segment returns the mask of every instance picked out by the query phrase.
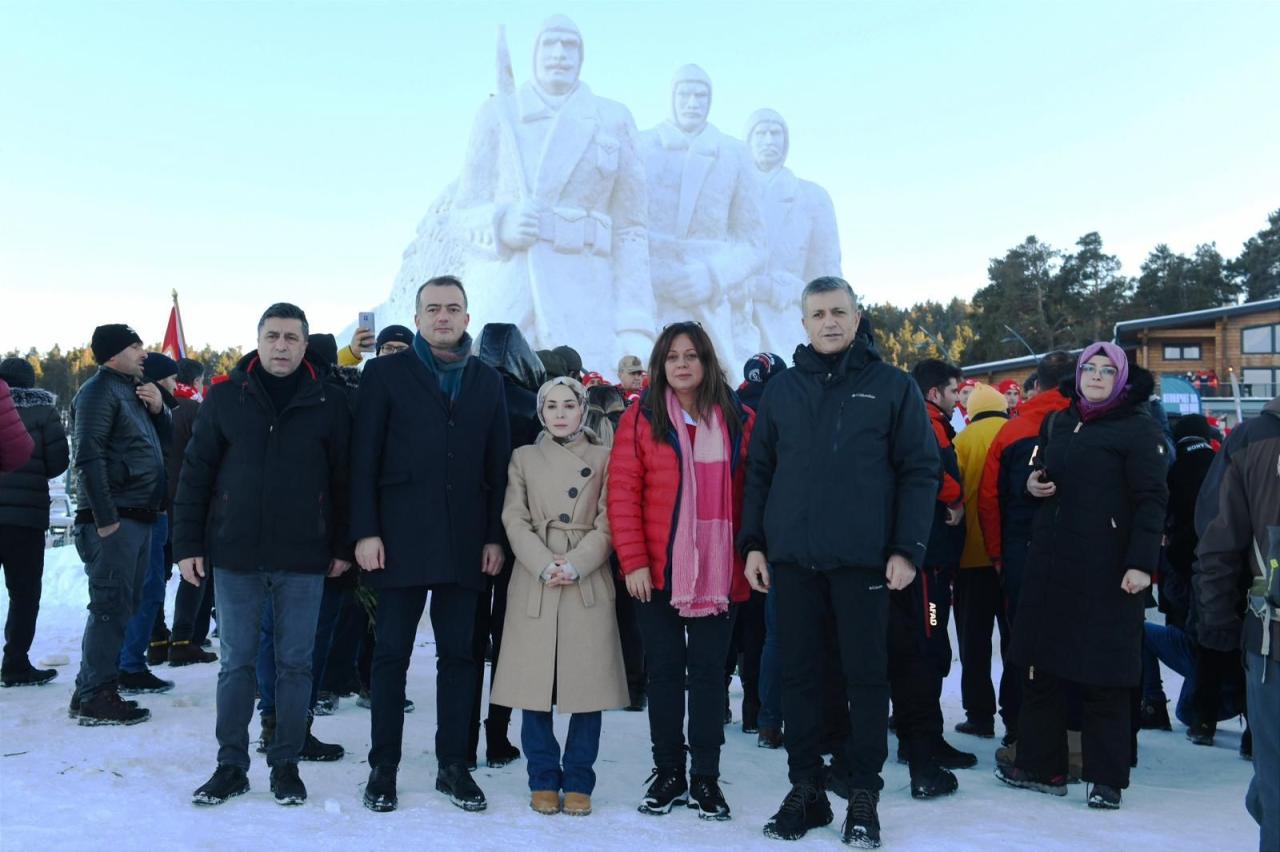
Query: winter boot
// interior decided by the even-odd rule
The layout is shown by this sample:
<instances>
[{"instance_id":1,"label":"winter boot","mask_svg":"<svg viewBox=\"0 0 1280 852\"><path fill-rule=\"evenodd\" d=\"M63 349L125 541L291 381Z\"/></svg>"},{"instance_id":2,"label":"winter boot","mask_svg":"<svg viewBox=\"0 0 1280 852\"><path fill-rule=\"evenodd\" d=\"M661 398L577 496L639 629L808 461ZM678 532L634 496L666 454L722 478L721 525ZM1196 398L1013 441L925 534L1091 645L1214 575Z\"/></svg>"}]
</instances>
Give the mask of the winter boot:
<instances>
[{"instance_id":1,"label":"winter boot","mask_svg":"<svg viewBox=\"0 0 1280 852\"><path fill-rule=\"evenodd\" d=\"M1159 702L1145 699L1141 702L1139 713L1140 730L1151 730L1172 731L1171 722L1168 712L1166 701Z\"/></svg>"},{"instance_id":2,"label":"winter boot","mask_svg":"<svg viewBox=\"0 0 1280 852\"><path fill-rule=\"evenodd\" d=\"M192 803L198 805L218 805L231 798L249 792L250 788L248 778L244 770L228 764L219 764L210 780L193 792Z\"/></svg>"},{"instance_id":3,"label":"winter boot","mask_svg":"<svg viewBox=\"0 0 1280 852\"><path fill-rule=\"evenodd\" d=\"M81 726L130 725L146 721L150 718L150 711L124 701L114 689L102 689L86 702L81 702L78 709L78 721Z\"/></svg>"},{"instance_id":4,"label":"winter boot","mask_svg":"<svg viewBox=\"0 0 1280 852\"><path fill-rule=\"evenodd\" d=\"M1195 745L1213 747L1216 733L1216 725L1197 722L1190 726L1187 731L1186 736L1187 740Z\"/></svg>"},{"instance_id":5,"label":"winter boot","mask_svg":"<svg viewBox=\"0 0 1280 852\"><path fill-rule=\"evenodd\" d=\"M1057 796L1067 796L1067 779L1065 775L1059 775L1047 778L1042 778L1015 766L1003 764L998 764L994 773L998 779L1011 786Z\"/></svg>"},{"instance_id":6,"label":"winter boot","mask_svg":"<svg viewBox=\"0 0 1280 852\"><path fill-rule=\"evenodd\" d=\"M507 738L507 724L498 725L490 719L484 722L486 741L486 763L489 768L500 768L520 759L521 753Z\"/></svg>"},{"instance_id":7,"label":"winter boot","mask_svg":"<svg viewBox=\"0 0 1280 852\"><path fill-rule=\"evenodd\" d=\"M147 668L139 672L120 672L118 676L118 691L122 694L151 694L168 692L174 688L174 682L161 679L156 676Z\"/></svg>"},{"instance_id":8,"label":"winter boot","mask_svg":"<svg viewBox=\"0 0 1280 852\"><path fill-rule=\"evenodd\" d=\"M274 738L276 726L276 718L274 714L263 714L261 718L261 734L258 746L256 751L261 754L266 754L269 749Z\"/></svg>"},{"instance_id":9,"label":"winter boot","mask_svg":"<svg viewBox=\"0 0 1280 852\"><path fill-rule=\"evenodd\" d=\"M1115 810L1121 807L1121 792L1117 789L1103 784L1092 784L1090 788L1087 803L1090 808Z\"/></svg>"},{"instance_id":10,"label":"winter boot","mask_svg":"<svg viewBox=\"0 0 1280 852\"><path fill-rule=\"evenodd\" d=\"M370 772L363 796L363 803L365 807L375 812L389 812L395 810L398 804L396 783L397 767L373 767Z\"/></svg>"},{"instance_id":11,"label":"winter boot","mask_svg":"<svg viewBox=\"0 0 1280 852\"><path fill-rule=\"evenodd\" d=\"M303 746L298 756L300 761L317 762L332 762L342 759L345 754L345 750L342 745L325 743L317 739L312 733L313 720L308 719L307 731Z\"/></svg>"},{"instance_id":12,"label":"winter boot","mask_svg":"<svg viewBox=\"0 0 1280 852\"><path fill-rule=\"evenodd\" d=\"M851 795L847 809L846 819L842 828L841 837L843 844L857 848L879 848L881 844L880 831L877 808L879 792L863 789L851 790Z\"/></svg>"},{"instance_id":13,"label":"winter boot","mask_svg":"<svg viewBox=\"0 0 1280 852\"><path fill-rule=\"evenodd\" d=\"M958 750L945 741L942 736L937 736L931 744L931 750L932 756L939 766L946 769L965 769L975 767L978 761L976 755Z\"/></svg>"},{"instance_id":14,"label":"winter boot","mask_svg":"<svg viewBox=\"0 0 1280 852\"><path fill-rule=\"evenodd\" d=\"M773 839L790 840L797 840L804 836L808 830L825 826L833 822L833 813L828 798L821 788L814 784L803 783L793 785L779 809L766 824L763 830L765 836Z\"/></svg>"},{"instance_id":15,"label":"winter boot","mask_svg":"<svg viewBox=\"0 0 1280 852\"><path fill-rule=\"evenodd\" d=\"M77 719L80 714L80 700L78 692L74 689L68 709L68 718ZM122 700L124 704L132 708L136 708L139 706L137 701L131 700Z\"/></svg>"},{"instance_id":16,"label":"winter boot","mask_svg":"<svg viewBox=\"0 0 1280 852\"><path fill-rule=\"evenodd\" d=\"M149 643L146 662L148 666L157 666L168 662L169 646L169 640L167 638L154 640Z\"/></svg>"},{"instance_id":17,"label":"winter boot","mask_svg":"<svg viewBox=\"0 0 1280 852\"><path fill-rule=\"evenodd\" d=\"M38 686L49 682L56 678L58 673L56 669L37 669L27 662L26 666L0 672L0 686L7 687L30 686Z\"/></svg>"},{"instance_id":18,"label":"winter boot","mask_svg":"<svg viewBox=\"0 0 1280 852\"><path fill-rule=\"evenodd\" d=\"M325 716L332 715L338 708L340 701L338 696L334 693L326 691L319 691L317 695L317 699L312 709L312 716Z\"/></svg>"},{"instance_id":19,"label":"winter boot","mask_svg":"<svg viewBox=\"0 0 1280 852\"><path fill-rule=\"evenodd\" d=\"M697 810L699 818L704 820L725 821L731 818L730 809L718 784L718 779L712 776L704 775L693 775L690 779L689 798L688 808Z\"/></svg>"},{"instance_id":20,"label":"winter boot","mask_svg":"<svg viewBox=\"0 0 1280 852\"><path fill-rule=\"evenodd\" d=\"M772 749L779 749L783 744L782 732L778 729L774 728L762 728L758 730L757 746L761 748Z\"/></svg>"},{"instance_id":21,"label":"winter boot","mask_svg":"<svg viewBox=\"0 0 1280 852\"><path fill-rule=\"evenodd\" d=\"M488 806L484 795L465 766L457 765L443 766L438 770L435 789L447 795L452 803L465 811L474 812L482 811Z\"/></svg>"},{"instance_id":22,"label":"winter boot","mask_svg":"<svg viewBox=\"0 0 1280 852\"><path fill-rule=\"evenodd\" d=\"M272 767L270 775L270 788L278 805L299 805L305 803L307 796L307 791L299 775L297 763L289 762Z\"/></svg>"},{"instance_id":23,"label":"winter boot","mask_svg":"<svg viewBox=\"0 0 1280 852\"><path fill-rule=\"evenodd\" d=\"M947 769L936 764L927 764L922 766L912 766L910 774L911 794L913 798L921 800L937 798L955 793L958 788L958 781L953 773Z\"/></svg>"},{"instance_id":24,"label":"winter boot","mask_svg":"<svg viewBox=\"0 0 1280 852\"><path fill-rule=\"evenodd\" d=\"M531 809L542 815L553 815L561 812L561 805L559 792L554 790L536 790L531 792L530 805Z\"/></svg>"},{"instance_id":25,"label":"winter boot","mask_svg":"<svg viewBox=\"0 0 1280 852\"><path fill-rule=\"evenodd\" d=\"M980 719L969 718L955 725L955 731L959 733L966 734L989 739L994 737L994 720L990 718Z\"/></svg>"},{"instance_id":26,"label":"winter boot","mask_svg":"<svg viewBox=\"0 0 1280 852\"><path fill-rule=\"evenodd\" d=\"M209 663L217 661L218 657L215 653L207 651L189 641L171 641L169 646L168 661L170 666L182 666L201 663Z\"/></svg>"},{"instance_id":27,"label":"winter boot","mask_svg":"<svg viewBox=\"0 0 1280 852\"><path fill-rule=\"evenodd\" d=\"M670 813L674 806L688 804L688 786L683 768L662 770L655 768L646 780L651 783L638 808L639 812L650 815L664 815Z\"/></svg>"},{"instance_id":28,"label":"winter boot","mask_svg":"<svg viewBox=\"0 0 1280 852\"><path fill-rule=\"evenodd\" d=\"M569 816L587 816L591 814L592 810L592 804L590 795L576 792L567 792L564 797L562 812Z\"/></svg>"}]
</instances>

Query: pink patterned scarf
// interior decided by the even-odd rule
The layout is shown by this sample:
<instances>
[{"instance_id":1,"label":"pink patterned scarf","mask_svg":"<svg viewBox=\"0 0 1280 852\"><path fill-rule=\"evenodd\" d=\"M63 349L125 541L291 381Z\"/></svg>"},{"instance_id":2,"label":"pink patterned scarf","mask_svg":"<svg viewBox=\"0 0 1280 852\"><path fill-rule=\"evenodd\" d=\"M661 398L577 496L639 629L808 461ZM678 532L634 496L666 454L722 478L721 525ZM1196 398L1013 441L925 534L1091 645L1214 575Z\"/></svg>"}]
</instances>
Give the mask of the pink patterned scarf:
<instances>
[{"instance_id":1,"label":"pink patterned scarf","mask_svg":"<svg viewBox=\"0 0 1280 852\"><path fill-rule=\"evenodd\" d=\"M683 410L674 392L668 389L666 396L667 412L679 441L681 468L681 495L673 538L671 603L682 617L699 617L727 612L734 556L732 546L732 515L733 505L730 436L719 407L714 408L697 422L694 438L690 440Z\"/></svg>"}]
</instances>

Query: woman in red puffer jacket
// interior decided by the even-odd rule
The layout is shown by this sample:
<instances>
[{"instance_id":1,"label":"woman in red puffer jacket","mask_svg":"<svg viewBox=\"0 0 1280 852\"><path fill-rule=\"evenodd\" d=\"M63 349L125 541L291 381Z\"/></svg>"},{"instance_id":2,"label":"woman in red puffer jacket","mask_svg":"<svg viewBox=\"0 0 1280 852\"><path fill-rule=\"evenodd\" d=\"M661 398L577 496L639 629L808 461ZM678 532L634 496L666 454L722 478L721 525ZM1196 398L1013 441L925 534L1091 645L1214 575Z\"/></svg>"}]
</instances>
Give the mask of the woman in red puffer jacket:
<instances>
[{"instance_id":1,"label":"woman in red puffer jacket","mask_svg":"<svg viewBox=\"0 0 1280 852\"><path fill-rule=\"evenodd\" d=\"M710 337L694 322L669 325L659 337L649 361L651 385L642 399L622 416L614 441L608 473L607 509L614 545L644 644L648 682L648 707L655 768L640 811L662 815L691 798L702 819L727 820L730 812L718 785L725 707L724 665L732 638L735 605L749 598L743 563L733 545L741 514L746 454L755 415L738 401L725 378ZM684 719L686 680L688 685L690 778L686 781Z\"/></svg>"}]
</instances>

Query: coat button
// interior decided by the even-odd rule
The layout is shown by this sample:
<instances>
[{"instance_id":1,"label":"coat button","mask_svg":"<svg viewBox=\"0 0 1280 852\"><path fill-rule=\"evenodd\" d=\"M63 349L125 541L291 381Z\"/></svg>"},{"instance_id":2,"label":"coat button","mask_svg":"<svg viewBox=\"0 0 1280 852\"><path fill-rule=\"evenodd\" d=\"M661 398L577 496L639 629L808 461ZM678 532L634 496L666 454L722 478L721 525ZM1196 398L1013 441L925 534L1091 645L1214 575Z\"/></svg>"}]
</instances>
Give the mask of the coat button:
<instances>
[{"instance_id":1,"label":"coat button","mask_svg":"<svg viewBox=\"0 0 1280 852\"><path fill-rule=\"evenodd\" d=\"M568 495L572 498L576 498L578 496L579 492L577 488L570 488L568 491Z\"/></svg>"},{"instance_id":2,"label":"coat button","mask_svg":"<svg viewBox=\"0 0 1280 852\"><path fill-rule=\"evenodd\" d=\"M570 523L571 519L570 515L562 513L559 517L560 522L565 523Z\"/></svg>"},{"instance_id":3,"label":"coat button","mask_svg":"<svg viewBox=\"0 0 1280 852\"><path fill-rule=\"evenodd\" d=\"M446 490L448 491L452 491L453 487L451 483L446 485Z\"/></svg>"},{"instance_id":4,"label":"coat button","mask_svg":"<svg viewBox=\"0 0 1280 852\"><path fill-rule=\"evenodd\" d=\"M582 477L589 477L591 473L591 468L584 467L580 472Z\"/></svg>"},{"instance_id":5,"label":"coat button","mask_svg":"<svg viewBox=\"0 0 1280 852\"><path fill-rule=\"evenodd\" d=\"M447 425L452 428L456 425L455 424L453 420L452 419L448 421Z\"/></svg>"},{"instance_id":6,"label":"coat button","mask_svg":"<svg viewBox=\"0 0 1280 852\"><path fill-rule=\"evenodd\" d=\"M450 459L454 459L455 455L453 451L449 451L447 454L447 458Z\"/></svg>"}]
</instances>

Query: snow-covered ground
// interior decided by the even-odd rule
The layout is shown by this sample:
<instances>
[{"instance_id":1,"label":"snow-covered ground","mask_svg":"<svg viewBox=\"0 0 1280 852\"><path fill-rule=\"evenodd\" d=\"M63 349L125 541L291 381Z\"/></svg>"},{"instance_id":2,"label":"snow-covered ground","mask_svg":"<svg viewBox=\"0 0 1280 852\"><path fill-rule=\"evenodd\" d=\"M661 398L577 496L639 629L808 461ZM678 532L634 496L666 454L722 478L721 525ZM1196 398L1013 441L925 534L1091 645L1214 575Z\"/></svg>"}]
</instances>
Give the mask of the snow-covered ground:
<instances>
[{"instance_id":1,"label":"snow-covered ground","mask_svg":"<svg viewBox=\"0 0 1280 852\"><path fill-rule=\"evenodd\" d=\"M189 795L214 769L214 698L216 664L156 670L178 684L170 694L140 697L153 714L149 722L126 728L80 728L65 715L76 668L87 594L73 547L47 550L44 603L32 658L37 662L67 658L57 679L45 687L0 690L0 849L234 849L259 848L354 849L421 848L514 849L791 848L763 837L760 829L787 790L785 751L763 751L736 725L726 729L722 785L734 815L729 823L700 822L690 810L652 818L634 810L651 765L646 715L620 712L606 714L592 817L539 816L529 809L523 762L475 774L490 803L483 814L465 814L434 791L434 657L429 623L424 620L409 677L409 694L419 709L406 720L405 756L399 777L400 809L392 814L371 814L360 803L370 737L368 712L345 700L336 714L316 721L316 735L347 747L347 758L335 763L301 765L311 798L303 807L281 808L269 796L265 761L254 752L250 794L215 808L195 808ZM1005 787L992 776L995 741L948 733L950 742L981 757L977 769L959 772L960 791L943 801L912 801L905 767L888 763L880 808L885 848L945 850L1256 850L1258 831L1242 805L1252 766L1237 756L1240 734L1235 723L1223 723L1213 749L1188 745L1179 726L1173 733L1142 732L1139 763L1120 812L1089 811L1080 784L1063 800ZM796 845L836 849L843 802L833 798L837 821ZM961 718L958 664L945 684L944 707L949 726ZM1180 679L1166 671L1166 691L1176 695ZM518 743L518 712L511 736ZM0 589L0 612L8 605ZM741 692L734 692L735 717Z\"/></svg>"}]
</instances>

